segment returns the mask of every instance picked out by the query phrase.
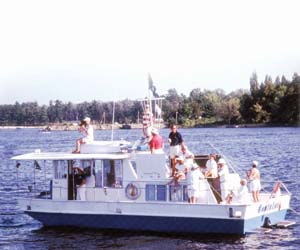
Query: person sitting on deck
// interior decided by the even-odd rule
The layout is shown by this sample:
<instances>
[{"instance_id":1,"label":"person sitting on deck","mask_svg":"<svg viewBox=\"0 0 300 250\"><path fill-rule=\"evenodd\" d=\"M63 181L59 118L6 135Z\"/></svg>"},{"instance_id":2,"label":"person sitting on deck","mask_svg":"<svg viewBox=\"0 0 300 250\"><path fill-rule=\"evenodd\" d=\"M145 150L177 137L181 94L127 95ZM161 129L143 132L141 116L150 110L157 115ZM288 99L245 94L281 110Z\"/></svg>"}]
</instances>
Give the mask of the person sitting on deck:
<instances>
[{"instance_id":1,"label":"person sitting on deck","mask_svg":"<svg viewBox=\"0 0 300 250\"><path fill-rule=\"evenodd\" d=\"M182 157L177 157L176 160L176 167L175 174L173 178L168 184L169 185L173 183L174 181L174 187L175 185L174 192L176 192L176 186L178 186L178 183L180 179L185 179L185 174L187 171L187 167L184 163L184 158Z\"/></svg>"},{"instance_id":2,"label":"person sitting on deck","mask_svg":"<svg viewBox=\"0 0 300 250\"><path fill-rule=\"evenodd\" d=\"M188 149L186 145L182 144L181 147L181 152L179 152L178 156L181 157L183 157L185 165L186 164L192 164L194 161L194 154L190 151Z\"/></svg>"},{"instance_id":3,"label":"person sitting on deck","mask_svg":"<svg viewBox=\"0 0 300 250\"><path fill-rule=\"evenodd\" d=\"M89 123L91 123L91 119L88 117L87 117L81 121L79 129L80 132L83 133L84 137L80 138L76 140L76 149L71 153L80 153L80 148L81 144L90 143L92 143L94 140L94 132L92 124Z\"/></svg>"},{"instance_id":4,"label":"person sitting on deck","mask_svg":"<svg viewBox=\"0 0 300 250\"><path fill-rule=\"evenodd\" d=\"M227 204L236 203L245 203L247 201L247 197L249 190L248 192L247 181L246 179L241 179L240 182L240 186L238 190L236 191L231 191L226 198L226 200Z\"/></svg>"},{"instance_id":5,"label":"person sitting on deck","mask_svg":"<svg viewBox=\"0 0 300 250\"><path fill-rule=\"evenodd\" d=\"M151 135L152 133L152 137L149 143L149 145L151 153L163 153L163 139L159 134L158 130L156 128L152 128Z\"/></svg>"},{"instance_id":6,"label":"person sitting on deck","mask_svg":"<svg viewBox=\"0 0 300 250\"><path fill-rule=\"evenodd\" d=\"M213 178L217 178L218 174L218 169L217 164L215 160L216 157L215 154L211 154L209 155L209 159L206 163L206 167L207 171L206 170L205 175L206 179L208 177L215 179Z\"/></svg>"}]
</instances>

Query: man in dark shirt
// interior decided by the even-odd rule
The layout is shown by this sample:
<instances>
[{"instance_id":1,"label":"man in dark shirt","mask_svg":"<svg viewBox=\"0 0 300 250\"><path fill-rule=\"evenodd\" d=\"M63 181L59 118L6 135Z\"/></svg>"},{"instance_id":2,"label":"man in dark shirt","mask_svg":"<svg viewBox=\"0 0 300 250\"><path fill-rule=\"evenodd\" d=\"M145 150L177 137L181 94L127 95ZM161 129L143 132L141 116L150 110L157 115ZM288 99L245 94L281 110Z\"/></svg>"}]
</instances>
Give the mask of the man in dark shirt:
<instances>
[{"instance_id":1,"label":"man in dark shirt","mask_svg":"<svg viewBox=\"0 0 300 250\"><path fill-rule=\"evenodd\" d=\"M176 125L172 125L171 128L171 132L170 132L168 141L170 145L170 149L171 167L172 171L171 176L174 176L175 174L176 157L178 157L179 153L181 150L181 145L183 144L183 140L181 135L177 130L177 129Z\"/></svg>"}]
</instances>

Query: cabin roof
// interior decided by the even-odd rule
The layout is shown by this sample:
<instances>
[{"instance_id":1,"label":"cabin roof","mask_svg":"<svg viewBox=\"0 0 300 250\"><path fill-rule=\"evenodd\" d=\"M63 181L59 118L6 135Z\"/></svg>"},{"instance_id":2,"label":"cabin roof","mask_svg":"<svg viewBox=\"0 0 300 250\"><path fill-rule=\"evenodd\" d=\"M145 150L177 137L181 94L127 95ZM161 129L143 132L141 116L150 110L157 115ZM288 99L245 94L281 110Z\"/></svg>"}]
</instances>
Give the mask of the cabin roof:
<instances>
[{"instance_id":1,"label":"cabin roof","mask_svg":"<svg viewBox=\"0 0 300 250\"><path fill-rule=\"evenodd\" d=\"M103 159L110 159L114 160L123 159L129 158L129 155L126 153L103 154L82 154L84 153L78 154L67 153L55 152L48 152L38 153L32 152L34 153L29 153L12 157L11 159L14 160L82 160Z\"/></svg>"}]
</instances>

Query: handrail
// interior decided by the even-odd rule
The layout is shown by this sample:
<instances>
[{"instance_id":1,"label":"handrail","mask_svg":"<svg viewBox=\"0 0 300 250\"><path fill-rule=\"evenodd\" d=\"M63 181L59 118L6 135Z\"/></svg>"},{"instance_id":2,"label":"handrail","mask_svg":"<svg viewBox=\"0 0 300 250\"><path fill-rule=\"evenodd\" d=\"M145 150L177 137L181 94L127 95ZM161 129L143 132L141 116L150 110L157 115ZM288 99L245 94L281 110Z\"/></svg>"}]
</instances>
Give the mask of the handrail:
<instances>
[{"instance_id":1,"label":"handrail","mask_svg":"<svg viewBox=\"0 0 300 250\"><path fill-rule=\"evenodd\" d=\"M285 184L281 181L279 181L280 184L285 190L288 194L289 195L291 195L290 191L288 189Z\"/></svg>"}]
</instances>

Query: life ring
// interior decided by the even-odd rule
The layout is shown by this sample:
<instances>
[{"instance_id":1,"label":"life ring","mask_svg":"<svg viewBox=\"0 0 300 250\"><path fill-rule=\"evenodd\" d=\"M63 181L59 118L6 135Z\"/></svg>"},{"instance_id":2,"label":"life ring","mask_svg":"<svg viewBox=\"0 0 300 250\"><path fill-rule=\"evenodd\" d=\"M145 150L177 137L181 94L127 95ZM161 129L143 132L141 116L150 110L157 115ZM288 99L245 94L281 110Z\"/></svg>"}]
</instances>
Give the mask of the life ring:
<instances>
[{"instance_id":1,"label":"life ring","mask_svg":"<svg viewBox=\"0 0 300 250\"><path fill-rule=\"evenodd\" d=\"M139 186L135 183L130 183L126 186L125 191L126 197L129 199L134 200L138 199L141 193Z\"/></svg>"}]
</instances>

